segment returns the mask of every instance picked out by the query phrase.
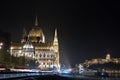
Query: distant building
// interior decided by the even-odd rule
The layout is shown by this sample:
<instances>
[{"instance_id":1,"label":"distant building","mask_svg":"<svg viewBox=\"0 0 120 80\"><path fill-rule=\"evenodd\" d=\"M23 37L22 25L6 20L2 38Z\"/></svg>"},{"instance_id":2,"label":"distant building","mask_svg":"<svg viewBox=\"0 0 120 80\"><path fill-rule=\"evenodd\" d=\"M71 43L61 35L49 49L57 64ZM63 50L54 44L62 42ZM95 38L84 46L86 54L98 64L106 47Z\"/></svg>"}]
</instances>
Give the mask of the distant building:
<instances>
[{"instance_id":1,"label":"distant building","mask_svg":"<svg viewBox=\"0 0 120 80\"><path fill-rule=\"evenodd\" d=\"M11 37L9 33L4 32L0 30L0 67L6 67L9 62L9 51L10 47Z\"/></svg>"},{"instance_id":2,"label":"distant building","mask_svg":"<svg viewBox=\"0 0 120 80\"><path fill-rule=\"evenodd\" d=\"M120 58L111 58L109 53L108 55L107 53L106 58L97 58L89 60L86 60L83 64L84 66L88 66L96 64L102 64L111 62L114 63L119 63L120 65Z\"/></svg>"},{"instance_id":3,"label":"distant building","mask_svg":"<svg viewBox=\"0 0 120 80\"><path fill-rule=\"evenodd\" d=\"M9 52L10 44L11 40L11 36L10 33L7 33L0 30L0 50L5 52Z\"/></svg>"},{"instance_id":4,"label":"distant building","mask_svg":"<svg viewBox=\"0 0 120 80\"><path fill-rule=\"evenodd\" d=\"M24 28L23 33L23 35L21 41L22 42L16 43L12 42L10 50L11 55L15 56L16 57L24 56L27 59L35 59L38 64L38 68L42 71L46 71L51 70L54 68L56 68L57 72L58 71L60 70L59 55L59 46L57 34L57 29L55 29L54 39L52 43L46 43L45 40L45 36L42 30L38 25L38 21L36 16L35 25L30 31L27 32Z\"/></svg>"},{"instance_id":5,"label":"distant building","mask_svg":"<svg viewBox=\"0 0 120 80\"><path fill-rule=\"evenodd\" d=\"M120 58L114 58L109 55L111 54L107 54L105 58L96 58L88 60L86 60L86 61L82 63L77 66L79 69L79 73L82 73L82 75L86 75L87 72L87 75L94 75L95 72L105 72L110 73L110 76L112 76L112 74L120 74L120 66L119 68L120 64Z\"/></svg>"}]
</instances>

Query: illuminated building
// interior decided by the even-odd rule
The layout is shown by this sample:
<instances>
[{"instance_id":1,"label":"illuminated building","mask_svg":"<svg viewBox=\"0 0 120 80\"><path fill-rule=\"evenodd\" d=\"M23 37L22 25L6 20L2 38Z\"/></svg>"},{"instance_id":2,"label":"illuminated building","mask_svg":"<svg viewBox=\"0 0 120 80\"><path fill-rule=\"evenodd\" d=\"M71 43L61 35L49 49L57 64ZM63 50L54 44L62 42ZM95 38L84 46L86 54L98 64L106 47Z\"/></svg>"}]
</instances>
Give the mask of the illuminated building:
<instances>
[{"instance_id":1,"label":"illuminated building","mask_svg":"<svg viewBox=\"0 0 120 80\"><path fill-rule=\"evenodd\" d=\"M52 43L46 43L45 40L45 36L42 30L38 25L38 21L36 16L35 25L30 31L29 30L27 34L27 32L24 28L22 37L21 42L17 43L12 42L10 50L11 55L15 56L16 57L24 56L25 58L30 59L35 59L38 64L38 68L42 71L46 71L50 70L54 68L55 68L57 72L58 71L60 70L59 57L59 46L57 34L57 29L55 29L54 39Z\"/></svg>"},{"instance_id":2,"label":"illuminated building","mask_svg":"<svg viewBox=\"0 0 120 80\"><path fill-rule=\"evenodd\" d=\"M85 75L85 73L89 73L89 71L91 75L93 73L96 72L96 70L99 71L105 72L104 71L111 74L117 74L115 73L120 74L120 67L119 69L120 63L120 58L114 58L109 55L111 54L107 54L105 58L96 58L88 60L85 60L85 62L81 63L77 66L79 69L79 73L82 73L83 76L83 72ZM84 67L84 69L83 71L81 67ZM85 67L87 70L88 71L85 71Z\"/></svg>"},{"instance_id":3,"label":"illuminated building","mask_svg":"<svg viewBox=\"0 0 120 80\"><path fill-rule=\"evenodd\" d=\"M106 56L106 60L110 60L110 54L107 54Z\"/></svg>"},{"instance_id":4,"label":"illuminated building","mask_svg":"<svg viewBox=\"0 0 120 80\"><path fill-rule=\"evenodd\" d=\"M83 64L84 66L88 66L89 68L90 65L99 64L103 64L112 62L113 63L120 63L120 58L111 58L109 53L108 55L107 53L106 58L97 58L89 60L86 60Z\"/></svg>"},{"instance_id":5,"label":"illuminated building","mask_svg":"<svg viewBox=\"0 0 120 80\"><path fill-rule=\"evenodd\" d=\"M85 70L84 69L83 65L79 64L78 66L79 70L79 73L81 73Z\"/></svg>"}]
</instances>

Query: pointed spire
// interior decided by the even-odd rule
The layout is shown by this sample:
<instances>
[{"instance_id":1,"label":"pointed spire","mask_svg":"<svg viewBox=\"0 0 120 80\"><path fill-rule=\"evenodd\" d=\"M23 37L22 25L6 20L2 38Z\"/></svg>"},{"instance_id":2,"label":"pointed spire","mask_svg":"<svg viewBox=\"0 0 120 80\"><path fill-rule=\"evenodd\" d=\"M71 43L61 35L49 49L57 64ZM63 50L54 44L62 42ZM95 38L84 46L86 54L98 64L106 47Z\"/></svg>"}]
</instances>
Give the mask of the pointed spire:
<instances>
[{"instance_id":1,"label":"pointed spire","mask_svg":"<svg viewBox=\"0 0 120 80\"><path fill-rule=\"evenodd\" d=\"M35 21L35 26L38 26L38 22L37 15Z\"/></svg>"},{"instance_id":2,"label":"pointed spire","mask_svg":"<svg viewBox=\"0 0 120 80\"><path fill-rule=\"evenodd\" d=\"M57 37L57 29L55 29L55 37Z\"/></svg>"},{"instance_id":3,"label":"pointed spire","mask_svg":"<svg viewBox=\"0 0 120 80\"><path fill-rule=\"evenodd\" d=\"M27 32L25 28L23 28L23 35L26 36L27 34Z\"/></svg>"},{"instance_id":4,"label":"pointed spire","mask_svg":"<svg viewBox=\"0 0 120 80\"><path fill-rule=\"evenodd\" d=\"M42 42L45 43L45 37L43 33L42 34Z\"/></svg>"},{"instance_id":5,"label":"pointed spire","mask_svg":"<svg viewBox=\"0 0 120 80\"><path fill-rule=\"evenodd\" d=\"M110 60L110 56L109 52L106 56L106 59L109 60Z\"/></svg>"},{"instance_id":6,"label":"pointed spire","mask_svg":"<svg viewBox=\"0 0 120 80\"><path fill-rule=\"evenodd\" d=\"M55 33L54 38L53 47L55 54L56 57L55 58L56 62L55 60L55 65L57 69L57 71L61 71L60 70L59 57L59 46L57 34L57 29L55 29Z\"/></svg>"},{"instance_id":7,"label":"pointed spire","mask_svg":"<svg viewBox=\"0 0 120 80\"><path fill-rule=\"evenodd\" d=\"M55 33L53 45L58 45L58 41L57 34L57 29L55 29Z\"/></svg>"},{"instance_id":8,"label":"pointed spire","mask_svg":"<svg viewBox=\"0 0 120 80\"><path fill-rule=\"evenodd\" d=\"M25 36L26 37L27 36L27 32L25 28L23 28L23 31L21 43L25 42L26 40Z\"/></svg>"}]
</instances>

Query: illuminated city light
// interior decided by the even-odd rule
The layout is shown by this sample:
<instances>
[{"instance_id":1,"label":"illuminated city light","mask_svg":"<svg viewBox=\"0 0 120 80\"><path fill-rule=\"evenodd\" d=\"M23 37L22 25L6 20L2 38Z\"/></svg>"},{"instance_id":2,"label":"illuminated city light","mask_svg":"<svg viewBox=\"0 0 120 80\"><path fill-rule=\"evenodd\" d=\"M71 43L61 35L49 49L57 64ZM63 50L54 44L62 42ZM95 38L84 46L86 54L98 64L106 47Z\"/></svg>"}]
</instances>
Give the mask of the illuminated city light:
<instances>
[{"instance_id":1,"label":"illuminated city light","mask_svg":"<svg viewBox=\"0 0 120 80\"><path fill-rule=\"evenodd\" d=\"M61 69L59 73L62 73L67 74L71 73L72 69L62 69L62 71Z\"/></svg>"},{"instance_id":2,"label":"illuminated city light","mask_svg":"<svg viewBox=\"0 0 120 80\"><path fill-rule=\"evenodd\" d=\"M4 43L0 42L0 49L2 49L3 44Z\"/></svg>"},{"instance_id":3,"label":"illuminated city light","mask_svg":"<svg viewBox=\"0 0 120 80\"><path fill-rule=\"evenodd\" d=\"M1 46L4 44L1 42L0 45Z\"/></svg>"}]
</instances>

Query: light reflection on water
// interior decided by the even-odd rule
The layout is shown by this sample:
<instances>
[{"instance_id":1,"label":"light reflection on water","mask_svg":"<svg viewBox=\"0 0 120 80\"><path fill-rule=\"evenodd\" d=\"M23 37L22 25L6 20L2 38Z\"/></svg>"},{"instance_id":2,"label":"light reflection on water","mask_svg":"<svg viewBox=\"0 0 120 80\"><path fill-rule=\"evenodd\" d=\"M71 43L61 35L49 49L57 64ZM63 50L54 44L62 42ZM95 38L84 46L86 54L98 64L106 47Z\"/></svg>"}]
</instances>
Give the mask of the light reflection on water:
<instances>
[{"instance_id":1,"label":"light reflection on water","mask_svg":"<svg viewBox=\"0 0 120 80\"><path fill-rule=\"evenodd\" d=\"M65 77L74 78L75 79L76 78L82 80L80 79L91 80L120 80L120 76L118 77L119 76L109 77L101 77L93 76L89 76L77 75L71 75L66 74L62 75L59 75Z\"/></svg>"}]
</instances>

